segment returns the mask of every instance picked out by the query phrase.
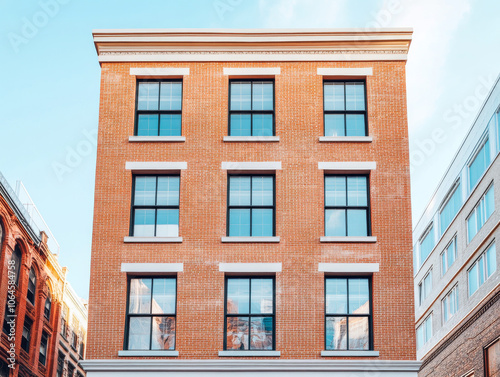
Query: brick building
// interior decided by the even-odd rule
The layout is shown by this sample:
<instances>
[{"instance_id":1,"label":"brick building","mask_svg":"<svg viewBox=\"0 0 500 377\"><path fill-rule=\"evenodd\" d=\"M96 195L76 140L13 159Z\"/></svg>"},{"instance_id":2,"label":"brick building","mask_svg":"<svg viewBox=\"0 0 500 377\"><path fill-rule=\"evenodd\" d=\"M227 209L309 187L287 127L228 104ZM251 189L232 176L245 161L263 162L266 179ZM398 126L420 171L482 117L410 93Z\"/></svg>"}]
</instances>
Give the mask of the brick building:
<instances>
[{"instance_id":1,"label":"brick building","mask_svg":"<svg viewBox=\"0 0 500 377\"><path fill-rule=\"evenodd\" d=\"M93 34L101 68L101 88L91 272L88 356L82 363L90 377L149 375L229 375L245 371L249 377L261 372L281 377L293 370L297 375L362 376L416 376L421 363L416 361L414 328L409 163L405 83L405 66L412 30L192 30L101 30Z\"/></svg>"},{"instance_id":2,"label":"brick building","mask_svg":"<svg viewBox=\"0 0 500 377\"><path fill-rule=\"evenodd\" d=\"M67 269L59 265L56 254L52 253L48 246L48 238L45 231L40 231L36 223L19 198L0 172L0 266L0 320L2 324L2 331L0 337L0 377L78 377L86 375L78 363L85 356L85 347L87 320L87 309L73 290L67 280Z\"/></svg>"},{"instance_id":3,"label":"brick building","mask_svg":"<svg viewBox=\"0 0 500 377\"><path fill-rule=\"evenodd\" d=\"M500 376L500 270L499 265L500 209L500 89L499 76L468 133L414 230L416 320L418 356L423 362L419 376Z\"/></svg>"}]
</instances>

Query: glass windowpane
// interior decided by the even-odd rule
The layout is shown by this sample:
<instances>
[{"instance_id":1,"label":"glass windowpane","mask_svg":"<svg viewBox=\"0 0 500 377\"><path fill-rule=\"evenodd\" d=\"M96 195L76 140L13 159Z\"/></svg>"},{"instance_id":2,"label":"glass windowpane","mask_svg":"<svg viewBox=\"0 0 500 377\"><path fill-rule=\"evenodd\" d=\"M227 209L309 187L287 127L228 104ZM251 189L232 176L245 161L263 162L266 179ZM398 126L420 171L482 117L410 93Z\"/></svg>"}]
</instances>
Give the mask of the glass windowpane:
<instances>
[{"instance_id":1,"label":"glass windowpane","mask_svg":"<svg viewBox=\"0 0 500 377\"><path fill-rule=\"evenodd\" d=\"M130 317L129 327L128 350L149 350L150 348L151 321L151 317Z\"/></svg>"},{"instance_id":2,"label":"glass windowpane","mask_svg":"<svg viewBox=\"0 0 500 377\"><path fill-rule=\"evenodd\" d=\"M365 119L365 114L346 114L346 136L366 136Z\"/></svg>"},{"instance_id":3,"label":"glass windowpane","mask_svg":"<svg viewBox=\"0 0 500 377\"><path fill-rule=\"evenodd\" d=\"M325 136L346 136L345 131L345 126L344 124L345 118L344 114L325 114Z\"/></svg>"},{"instance_id":4,"label":"glass windowpane","mask_svg":"<svg viewBox=\"0 0 500 377\"><path fill-rule=\"evenodd\" d=\"M253 136L273 136L273 114L252 114L253 124Z\"/></svg>"},{"instance_id":5,"label":"glass windowpane","mask_svg":"<svg viewBox=\"0 0 500 377\"><path fill-rule=\"evenodd\" d=\"M151 312L151 299L152 279L144 278L140 278L138 279L131 279L130 282L129 307L129 313L134 314L147 314Z\"/></svg>"},{"instance_id":6,"label":"glass windowpane","mask_svg":"<svg viewBox=\"0 0 500 377\"><path fill-rule=\"evenodd\" d=\"M160 129L159 136L181 136L181 114L160 114Z\"/></svg>"},{"instance_id":7,"label":"glass windowpane","mask_svg":"<svg viewBox=\"0 0 500 377\"><path fill-rule=\"evenodd\" d=\"M134 205L155 205L156 181L156 177L135 177L135 188Z\"/></svg>"},{"instance_id":8,"label":"glass windowpane","mask_svg":"<svg viewBox=\"0 0 500 377\"><path fill-rule=\"evenodd\" d=\"M229 204L232 206L250 206L250 187L251 177L239 177L231 176L229 183L230 187L229 200Z\"/></svg>"},{"instance_id":9,"label":"glass windowpane","mask_svg":"<svg viewBox=\"0 0 500 377\"><path fill-rule=\"evenodd\" d=\"M230 209L229 214L230 219L229 230L229 236L250 236L250 209Z\"/></svg>"},{"instance_id":10,"label":"glass windowpane","mask_svg":"<svg viewBox=\"0 0 500 377\"><path fill-rule=\"evenodd\" d=\"M251 114L231 114L230 123L230 136L251 136Z\"/></svg>"},{"instance_id":11,"label":"glass windowpane","mask_svg":"<svg viewBox=\"0 0 500 377\"><path fill-rule=\"evenodd\" d=\"M252 177L252 205L257 206L272 206L274 202L273 177L269 176L263 177Z\"/></svg>"},{"instance_id":12,"label":"glass windowpane","mask_svg":"<svg viewBox=\"0 0 500 377\"><path fill-rule=\"evenodd\" d=\"M152 317L152 339L151 350L175 350L175 339L176 331L175 326L176 322L175 317Z\"/></svg>"},{"instance_id":13,"label":"glass windowpane","mask_svg":"<svg viewBox=\"0 0 500 377\"><path fill-rule=\"evenodd\" d=\"M370 314L369 297L369 284L367 279L349 279L349 314Z\"/></svg>"},{"instance_id":14,"label":"glass windowpane","mask_svg":"<svg viewBox=\"0 0 500 377\"><path fill-rule=\"evenodd\" d=\"M251 314L260 314L273 313L273 279L252 279L251 286Z\"/></svg>"},{"instance_id":15,"label":"glass windowpane","mask_svg":"<svg viewBox=\"0 0 500 377\"><path fill-rule=\"evenodd\" d=\"M134 233L133 233L135 237L154 237L155 227L155 209L136 209L134 217Z\"/></svg>"},{"instance_id":16,"label":"glass windowpane","mask_svg":"<svg viewBox=\"0 0 500 377\"><path fill-rule=\"evenodd\" d=\"M253 104L252 106L252 110L268 111L273 110L273 82L253 82L253 96L252 100Z\"/></svg>"},{"instance_id":17,"label":"glass windowpane","mask_svg":"<svg viewBox=\"0 0 500 377\"><path fill-rule=\"evenodd\" d=\"M358 82L346 82L345 86L346 96L346 110L356 111L361 111L365 110L365 102L364 87L364 83Z\"/></svg>"},{"instance_id":18,"label":"glass windowpane","mask_svg":"<svg viewBox=\"0 0 500 377\"><path fill-rule=\"evenodd\" d=\"M247 82L231 82L231 91L230 108L232 111L237 110L251 110L251 83Z\"/></svg>"},{"instance_id":19,"label":"glass windowpane","mask_svg":"<svg viewBox=\"0 0 500 377\"><path fill-rule=\"evenodd\" d=\"M369 350L369 322L368 317L348 317L349 333L349 350Z\"/></svg>"},{"instance_id":20,"label":"glass windowpane","mask_svg":"<svg viewBox=\"0 0 500 377\"><path fill-rule=\"evenodd\" d=\"M249 350L249 317L227 317L226 350Z\"/></svg>"},{"instance_id":21,"label":"glass windowpane","mask_svg":"<svg viewBox=\"0 0 500 377\"><path fill-rule=\"evenodd\" d=\"M273 209L252 209L252 236L256 237L263 236L261 237L268 236L273 236Z\"/></svg>"},{"instance_id":22,"label":"glass windowpane","mask_svg":"<svg viewBox=\"0 0 500 377\"><path fill-rule=\"evenodd\" d=\"M181 110L182 96L182 82L161 82L160 99L160 110L179 111Z\"/></svg>"},{"instance_id":23,"label":"glass windowpane","mask_svg":"<svg viewBox=\"0 0 500 377\"><path fill-rule=\"evenodd\" d=\"M154 279L153 288L153 298L152 305L151 309L153 314L175 314L176 310L176 280L172 278L158 278Z\"/></svg>"},{"instance_id":24,"label":"glass windowpane","mask_svg":"<svg viewBox=\"0 0 500 377\"><path fill-rule=\"evenodd\" d=\"M347 314L347 279L335 278L337 279L326 279L326 314Z\"/></svg>"},{"instance_id":25,"label":"glass windowpane","mask_svg":"<svg viewBox=\"0 0 500 377\"><path fill-rule=\"evenodd\" d=\"M347 350L347 317L328 317L326 320L326 350Z\"/></svg>"},{"instance_id":26,"label":"glass windowpane","mask_svg":"<svg viewBox=\"0 0 500 377\"><path fill-rule=\"evenodd\" d=\"M138 117L137 136L158 136L158 114L139 114Z\"/></svg>"},{"instance_id":27,"label":"glass windowpane","mask_svg":"<svg viewBox=\"0 0 500 377\"><path fill-rule=\"evenodd\" d=\"M250 303L249 299L250 295L250 283L249 279L241 278L232 278L227 280L227 314L249 314L250 306L249 308Z\"/></svg>"},{"instance_id":28,"label":"glass windowpane","mask_svg":"<svg viewBox=\"0 0 500 377\"><path fill-rule=\"evenodd\" d=\"M367 193L367 177L347 177L348 203L349 206L368 206Z\"/></svg>"},{"instance_id":29,"label":"glass windowpane","mask_svg":"<svg viewBox=\"0 0 500 377\"><path fill-rule=\"evenodd\" d=\"M324 85L324 107L325 111L341 111L345 109L344 102L344 82L325 82Z\"/></svg>"},{"instance_id":30,"label":"glass windowpane","mask_svg":"<svg viewBox=\"0 0 500 377\"><path fill-rule=\"evenodd\" d=\"M347 212L347 219L348 223L347 228L348 232L347 233L348 236L368 236L367 230L368 232L367 219L367 210L353 210L349 209Z\"/></svg>"},{"instance_id":31,"label":"glass windowpane","mask_svg":"<svg viewBox=\"0 0 500 377\"><path fill-rule=\"evenodd\" d=\"M496 249L495 244L494 244L489 247L489 248L486 253L487 267L487 277L490 277L496 270L497 265L496 258Z\"/></svg>"},{"instance_id":32,"label":"glass windowpane","mask_svg":"<svg viewBox=\"0 0 500 377\"><path fill-rule=\"evenodd\" d=\"M273 350L273 321L272 317L253 317L251 320L251 330L250 349L255 350Z\"/></svg>"},{"instance_id":33,"label":"glass windowpane","mask_svg":"<svg viewBox=\"0 0 500 377\"><path fill-rule=\"evenodd\" d=\"M326 209L325 212L326 232L326 236L346 236L346 210L334 210Z\"/></svg>"},{"instance_id":34,"label":"glass windowpane","mask_svg":"<svg viewBox=\"0 0 500 377\"><path fill-rule=\"evenodd\" d=\"M158 177L157 205L164 205L175 206L179 205L179 194L180 178L177 176L173 176L171 177Z\"/></svg>"},{"instance_id":35,"label":"glass windowpane","mask_svg":"<svg viewBox=\"0 0 500 377\"><path fill-rule=\"evenodd\" d=\"M325 179L325 206L346 206L346 177L331 176L327 176Z\"/></svg>"},{"instance_id":36,"label":"glass windowpane","mask_svg":"<svg viewBox=\"0 0 500 377\"><path fill-rule=\"evenodd\" d=\"M138 85L138 110L158 110L159 90L159 82L140 82Z\"/></svg>"}]
</instances>

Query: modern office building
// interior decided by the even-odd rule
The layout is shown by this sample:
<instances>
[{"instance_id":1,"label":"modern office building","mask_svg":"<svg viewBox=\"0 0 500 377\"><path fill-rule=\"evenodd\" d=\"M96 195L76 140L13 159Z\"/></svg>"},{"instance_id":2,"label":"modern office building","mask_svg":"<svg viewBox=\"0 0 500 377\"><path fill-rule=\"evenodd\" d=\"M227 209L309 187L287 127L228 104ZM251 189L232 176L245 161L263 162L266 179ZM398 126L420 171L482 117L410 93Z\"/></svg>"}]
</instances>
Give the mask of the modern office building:
<instances>
[{"instance_id":1,"label":"modern office building","mask_svg":"<svg viewBox=\"0 0 500 377\"><path fill-rule=\"evenodd\" d=\"M67 269L59 265L56 254L49 249L48 237L49 229L42 230L18 195L0 172L0 267L0 320L2 324L2 331L0 337L0 377L80 377L86 375L78 362L84 358L87 321L87 307L77 296L67 279ZM34 204L30 203L31 210Z\"/></svg>"},{"instance_id":2,"label":"modern office building","mask_svg":"<svg viewBox=\"0 0 500 377\"><path fill-rule=\"evenodd\" d=\"M500 86L498 78L484 104L414 230L415 282L417 355L423 362L419 376L485 376L500 376L500 274L499 270L500 232Z\"/></svg>"},{"instance_id":3,"label":"modern office building","mask_svg":"<svg viewBox=\"0 0 500 377\"><path fill-rule=\"evenodd\" d=\"M412 29L364 30L188 30L100 30L93 33L101 69L101 88L89 307L88 357L82 364L90 377L121 376L213 376L218 375L315 376L379 376L416 377L419 367L415 350L409 162L405 81L405 67Z\"/></svg>"}]
</instances>

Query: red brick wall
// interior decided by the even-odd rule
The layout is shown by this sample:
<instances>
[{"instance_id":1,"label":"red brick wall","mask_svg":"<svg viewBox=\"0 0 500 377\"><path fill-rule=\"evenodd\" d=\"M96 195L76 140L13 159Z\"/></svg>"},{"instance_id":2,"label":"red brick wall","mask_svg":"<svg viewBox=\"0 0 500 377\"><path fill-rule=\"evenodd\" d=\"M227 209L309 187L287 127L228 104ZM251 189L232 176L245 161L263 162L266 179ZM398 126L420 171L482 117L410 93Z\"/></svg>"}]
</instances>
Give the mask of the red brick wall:
<instances>
[{"instance_id":1,"label":"red brick wall","mask_svg":"<svg viewBox=\"0 0 500 377\"><path fill-rule=\"evenodd\" d=\"M218 351L223 349L224 319L224 274L217 270L220 262L282 262L284 271L276 274L276 348L284 358L320 358L320 351L324 349L324 274L318 272L318 263L373 262L381 265L373 280L374 344L382 359L415 360L409 165L404 62L287 62L286 63L102 63L102 71L91 274L89 326L87 356L91 359L117 358L117 352L123 348L127 287L125 274L120 272L121 262L184 263L184 272L178 274L177 349L181 358L217 358ZM125 161L187 161L189 168L181 173L180 209L180 235L184 238L182 244L124 244L123 237L129 235L132 173L125 170ZM281 237L280 244L222 244L221 237L226 235L226 198L227 172L221 169L221 161L281 161L283 169L276 172L276 235ZM318 161L377 161L377 166L370 179L372 234L379 239L376 244L321 244L318 239L324 235L324 174L318 167ZM183 79L182 135L186 137L185 143L128 143L128 136L133 136L136 78L129 74L130 67L190 67L190 74ZM280 137L279 143L223 143L228 127L228 76L223 76L223 67L278 67L282 73L275 78L276 135ZM374 75L367 78L369 133L373 138L373 143L319 143L318 138L323 135L323 77L317 75L317 67L373 67Z\"/></svg>"}]
</instances>

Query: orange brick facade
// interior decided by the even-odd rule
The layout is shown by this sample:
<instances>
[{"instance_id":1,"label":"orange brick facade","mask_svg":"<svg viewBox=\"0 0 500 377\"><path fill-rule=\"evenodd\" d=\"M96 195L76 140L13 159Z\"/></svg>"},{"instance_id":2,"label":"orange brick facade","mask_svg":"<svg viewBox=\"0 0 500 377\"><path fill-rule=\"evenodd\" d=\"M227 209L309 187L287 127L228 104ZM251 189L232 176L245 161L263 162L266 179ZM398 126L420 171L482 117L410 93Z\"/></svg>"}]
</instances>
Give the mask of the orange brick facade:
<instances>
[{"instance_id":1,"label":"orange brick facade","mask_svg":"<svg viewBox=\"0 0 500 377\"><path fill-rule=\"evenodd\" d=\"M379 263L381 271L373 274L373 348L381 353L377 360L415 360L409 159L405 83L405 61L367 61L223 62L102 62L101 87L90 292L88 360L119 359L118 351L123 349L127 298L127 275L121 271L121 263L184 263L184 270L177 274L177 300L176 359L221 359L217 353L223 349L224 325L224 273L219 271L219 263L282 263L282 272L276 272L276 349L282 353L279 359L329 359L321 356L325 338L325 273L318 271L318 263ZM280 243L222 243L220 238L226 236L227 189L228 173L220 168L223 161L281 161L282 169L275 172L276 192L276 236L280 236ZM129 235L133 174L124 168L127 161L187 161L187 169L180 172L180 211L179 234L183 239L182 243L124 243L124 237ZM371 234L377 237L376 243L319 243L324 234L324 171L317 168L320 161L375 161L378 167L370 173ZM190 68L190 74L183 77L182 134L187 140L179 143L157 142L132 143L127 140L133 135L136 97L136 76L130 74L130 68L168 68ZM223 68L249 68L279 67L281 72L275 76L275 109L277 142L224 142L223 137L228 135L228 93L230 76L223 74ZM368 123L368 135L374 139L370 143L348 142L321 143L317 139L323 135L323 77L317 74L317 68L358 68L373 67L373 75L366 76Z\"/></svg>"}]
</instances>

